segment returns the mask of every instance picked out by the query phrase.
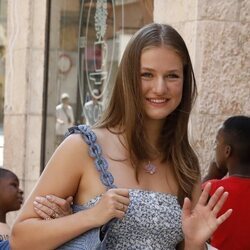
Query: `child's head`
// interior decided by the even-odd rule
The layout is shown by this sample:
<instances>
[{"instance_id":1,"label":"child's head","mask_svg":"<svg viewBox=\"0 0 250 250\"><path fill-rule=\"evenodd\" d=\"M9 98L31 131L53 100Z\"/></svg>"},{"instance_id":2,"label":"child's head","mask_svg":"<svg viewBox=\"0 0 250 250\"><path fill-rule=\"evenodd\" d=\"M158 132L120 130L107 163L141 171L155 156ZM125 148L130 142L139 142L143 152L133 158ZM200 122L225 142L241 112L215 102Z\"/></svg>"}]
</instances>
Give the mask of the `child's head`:
<instances>
[{"instance_id":1,"label":"child's head","mask_svg":"<svg viewBox=\"0 0 250 250\"><path fill-rule=\"evenodd\" d=\"M245 166L248 165L250 166L250 117L244 116L233 116L224 121L222 126L219 130L216 137L216 159L218 166L227 167L228 159L233 159L236 164Z\"/></svg>"},{"instance_id":2,"label":"child's head","mask_svg":"<svg viewBox=\"0 0 250 250\"><path fill-rule=\"evenodd\" d=\"M7 169L0 167L0 202L1 206L0 207L1 213L7 213L7 212L19 210L23 201L23 192L19 187L19 181L17 176L11 171Z\"/></svg>"}]
</instances>

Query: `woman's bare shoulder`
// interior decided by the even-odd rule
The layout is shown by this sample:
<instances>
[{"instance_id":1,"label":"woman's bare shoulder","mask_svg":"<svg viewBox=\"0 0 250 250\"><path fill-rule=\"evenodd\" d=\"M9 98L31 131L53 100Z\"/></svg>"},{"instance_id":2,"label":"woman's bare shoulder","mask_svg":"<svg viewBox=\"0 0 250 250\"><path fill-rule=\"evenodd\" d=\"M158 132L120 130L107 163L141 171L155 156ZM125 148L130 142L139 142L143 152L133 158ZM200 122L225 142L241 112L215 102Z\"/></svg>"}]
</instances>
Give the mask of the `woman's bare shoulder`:
<instances>
[{"instance_id":1,"label":"woman's bare shoulder","mask_svg":"<svg viewBox=\"0 0 250 250\"><path fill-rule=\"evenodd\" d=\"M99 141L100 141L108 139L110 140L111 139L114 137L118 137L121 133L120 134L117 128L109 128L111 129L105 128L94 128L92 129L95 134L96 134L98 142Z\"/></svg>"},{"instance_id":2,"label":"woman's bare shoulder","mask_svg":"<svg viewBox=\"0 0 250 250\"><path fill-rule=\"evenodd\" d=\"M48 163L46 168L51 167L57 169L57 171L61 170L66 172L69 171L72 173L76 173L77 175L82 174L83 174L90 164L92 164L93 159L90 157L89 152L89 146L84 140L84 139L81 134L72 134L65 138L63 142L60 144L56 150Z\"/></svg>"},{"instance_id":3,"label":"woman's bare shoulder","mask_svg":"<svg viewBox=\"0 0 250 250\"><path fill-rule=\"evenodd\" d=\"M83 154L88 152L88 146L86 142L84 140L81 134L72 134L70 135L64 139L64 140L58 147L55 152L55 154L58 150L60 154L62 151L64 155L65 152L67 152L71 154Z\"/></svg>"}]
</instances>

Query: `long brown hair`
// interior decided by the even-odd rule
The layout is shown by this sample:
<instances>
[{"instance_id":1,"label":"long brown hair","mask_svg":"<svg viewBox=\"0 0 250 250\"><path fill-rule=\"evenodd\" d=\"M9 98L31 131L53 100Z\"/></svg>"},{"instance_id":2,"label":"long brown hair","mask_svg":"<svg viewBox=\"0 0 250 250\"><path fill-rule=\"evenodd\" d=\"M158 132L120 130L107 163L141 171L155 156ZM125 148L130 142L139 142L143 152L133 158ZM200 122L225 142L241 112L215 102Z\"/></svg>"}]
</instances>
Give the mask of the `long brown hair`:
<instances>
[{"instance_id":1,"label":"long brown hair","mask_svg":"<svg viewBox=\"0 0 250 250\"><path fill-rule=\"evenodd\" d=\"M200 175L198 160L188 140L188 122L193 103L197 93L195 78L189 54L184 41L175 29L168 25L152 23L142 28L133 35L126 48L119 66L118 73L109 104L98 126L110 129L116 127L124 128L123 134L125 135L126 147L128 149L132 165L136 168L137 178L138 181L138 163L148 160L152 154L152 147L148 142L144 127L144 112L142 102L142 96L140 82L141 80L140 75L141 67L140 63L142 51L147 48L154 47L166 46L171 48L178 53L183 62L184 77L182 99L178 107L166 118L157 147L163 156L163 161L167 161L173 168L179 186L178 197L181 205L185 196L191 197L193 188Z\"/></svg>"}]
</instances>

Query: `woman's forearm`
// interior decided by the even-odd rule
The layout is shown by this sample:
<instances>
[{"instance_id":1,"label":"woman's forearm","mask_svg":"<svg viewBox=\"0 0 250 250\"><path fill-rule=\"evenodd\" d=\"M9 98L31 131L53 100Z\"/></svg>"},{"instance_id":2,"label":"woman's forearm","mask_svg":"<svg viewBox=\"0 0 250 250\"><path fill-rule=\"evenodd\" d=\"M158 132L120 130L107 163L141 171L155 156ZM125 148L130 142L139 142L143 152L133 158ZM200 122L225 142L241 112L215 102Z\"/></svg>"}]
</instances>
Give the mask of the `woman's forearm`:
<instances>
[{"instance_id":1,"label":"woman's forearm","mask_svg":"<svg viewBox=\"0 0 250 250\"><path fill-rule=\"evenodd\" d=\"M70 215L60 218L52 220L28 219L23 221L17 222L13 227L10 239L11 249L16 250L27 249L34 249L38 250L53 249L89 230L98 226L98 225L90 210L83 211Z\"/></svg>"}]
</instances>

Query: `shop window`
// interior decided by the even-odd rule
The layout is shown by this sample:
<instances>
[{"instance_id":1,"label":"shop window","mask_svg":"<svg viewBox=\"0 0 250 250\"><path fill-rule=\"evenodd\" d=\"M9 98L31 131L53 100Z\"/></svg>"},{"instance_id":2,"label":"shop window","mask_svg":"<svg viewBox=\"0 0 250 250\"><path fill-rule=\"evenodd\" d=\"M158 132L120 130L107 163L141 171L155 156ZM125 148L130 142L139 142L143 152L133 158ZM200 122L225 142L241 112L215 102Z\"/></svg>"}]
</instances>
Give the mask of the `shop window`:
<instances>
[{"instance_id":1,"label":"shop window","mask_svg":"<svg viewBox=\"0 0 250 250\"><path fill-rule=\"evenodd\" d=\"M59 113L60 118L65 123L74 121L74 125L85 123L92 124L98 120L105 107L111 89L113 85L117 70L118 65L125 47L129 39L134 32L144 25L153 21L153 0L70 0L54 0L50 2L50 11L48 65L48 80L46 88L46 103L44 153L44 165L46 163L62 139L61 135L65 133L68 125L63 127L59 135L56 113ZM71 106L73 113L73 118L70 109L63 109L58 112L62 95L67 96L67 101Z\"/></svg>"}]
</instances>

